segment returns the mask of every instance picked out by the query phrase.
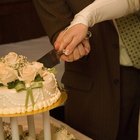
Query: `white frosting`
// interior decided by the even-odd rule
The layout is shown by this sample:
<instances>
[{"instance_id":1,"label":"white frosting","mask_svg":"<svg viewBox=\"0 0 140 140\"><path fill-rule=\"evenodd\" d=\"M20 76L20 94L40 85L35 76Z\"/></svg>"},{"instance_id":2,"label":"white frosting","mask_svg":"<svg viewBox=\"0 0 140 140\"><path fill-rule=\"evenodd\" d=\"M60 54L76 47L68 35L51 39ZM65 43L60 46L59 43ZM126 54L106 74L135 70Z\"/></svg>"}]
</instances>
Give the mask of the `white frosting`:
<instances>
[{"instance_id":1,"label":"white frosting","mask_svg":"<svg viewBox=\"0 0 140 140\"><path fill-rule=\"evenodd\" d=\"M4 86L5 87L0 87L0 114L11 114L22 113L34 111L42 109L52 105L53 104L58 100L61 95L61 94L58 88L57 87L57 83L54 74L50 73L48 73L47 78L43 82L43 86L42 88L38 88L32 89L33 96L34 100L34 106L32 103L30 97L29 98L27 107L25 104L26 100L27 92L26 90L19 92L18 92L14 89L8 89L8 88Z\"/></svg>"}]
</instances>

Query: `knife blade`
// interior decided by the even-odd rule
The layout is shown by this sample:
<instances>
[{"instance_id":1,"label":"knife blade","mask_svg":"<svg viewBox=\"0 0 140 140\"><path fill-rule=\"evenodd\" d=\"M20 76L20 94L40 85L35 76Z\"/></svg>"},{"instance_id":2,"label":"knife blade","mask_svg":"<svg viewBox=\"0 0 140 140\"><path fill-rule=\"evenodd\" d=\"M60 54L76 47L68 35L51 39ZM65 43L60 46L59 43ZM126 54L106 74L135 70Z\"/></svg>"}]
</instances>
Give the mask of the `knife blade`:
<instances>
[{"instance_id":1,"label":"knife blade","mask_svg":"<svg viewBox=\"0 0 140 140\"><path fill-rule=\"evenodd\" d=\"M64 52L59 52L54 49L53 49L46 54L37 60L38 62L43 63L45 67L50 68L51 68L60 63L60 57L63 53Z\"/></svg>"}]
</instances>

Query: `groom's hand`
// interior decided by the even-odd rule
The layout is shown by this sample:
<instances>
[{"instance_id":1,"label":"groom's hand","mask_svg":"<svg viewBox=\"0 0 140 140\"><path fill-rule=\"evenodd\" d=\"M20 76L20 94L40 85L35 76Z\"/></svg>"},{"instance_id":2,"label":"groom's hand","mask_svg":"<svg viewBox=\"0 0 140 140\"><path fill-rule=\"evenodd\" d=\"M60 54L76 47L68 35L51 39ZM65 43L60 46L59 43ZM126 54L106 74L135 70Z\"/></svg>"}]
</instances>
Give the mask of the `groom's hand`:
<instances>
[{"instance_id":1,"label":"groom's hand","mask_svg":"<svg viewBox=\"0 0 140 140\"><path fill-rule=\"evenodd\" d=\"M79 44L78 44L70 55L64 55L66 54L61 55L60 59L67 62L72 62L77 60L83 57L84 56L88 55L88 54L90 51L90 45L88 40L84 40Z\"/></svg>"}]
</instances>

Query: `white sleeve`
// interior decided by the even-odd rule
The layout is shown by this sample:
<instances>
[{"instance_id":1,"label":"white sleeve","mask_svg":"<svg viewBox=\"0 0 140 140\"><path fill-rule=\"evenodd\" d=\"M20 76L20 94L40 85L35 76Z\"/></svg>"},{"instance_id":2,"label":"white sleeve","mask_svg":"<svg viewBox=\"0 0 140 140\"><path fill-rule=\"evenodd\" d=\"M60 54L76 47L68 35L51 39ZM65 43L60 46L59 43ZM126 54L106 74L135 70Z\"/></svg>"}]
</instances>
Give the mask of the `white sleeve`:
<instances>
[{"instance_id":1,"label":"white sleeve","mask_svg":"<svg viewBox=\"0 0 140 140\"><path fill-rule=\"evenodd\" d=\"M73 21L72 21L70 26L72 26L79 23L82 23L89 27L90 27L99 22L112 19L118 18L134 12L140 10L140 0L96 0L88 6L83 9L83 10L76 14Z\"/></svg>"}]
</instances>

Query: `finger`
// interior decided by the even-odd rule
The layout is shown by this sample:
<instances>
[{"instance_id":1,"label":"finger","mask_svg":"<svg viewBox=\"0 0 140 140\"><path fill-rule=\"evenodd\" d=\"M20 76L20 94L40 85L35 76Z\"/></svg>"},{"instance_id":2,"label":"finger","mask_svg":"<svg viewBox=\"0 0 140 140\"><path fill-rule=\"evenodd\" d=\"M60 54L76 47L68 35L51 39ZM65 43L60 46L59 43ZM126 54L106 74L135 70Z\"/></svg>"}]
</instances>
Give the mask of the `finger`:
<instances>
[{"instance_id":1,"label":"finger","mask_svg":"<svg viewBox=\"0 0 140 140\"><path fill-rule=\"evenodd\" d=\"M63 61L67 61L67 56L65 55L61 55L60 60Z\"/></svg>"},{"instance_id":2,"label":"finger","mask_svg":"<svg viewBox=\"0 0 140 140\"><path fill-rule=\"evenodd\" d=\"M74 49L73 54L73 61L75 61L81 58L81 56L78 48L79 44L77 47L77 48Z\"/></svg>"},{"instance_id":3,"label":"finger","mask_svg":"<svg viewBox=\"0 0 140 140\"><path fill-rule=\"evenodd\" d=\"M71 41L70 40L69 44L66 45L68 46L63 46L63 44L61 44L61 46L62 48L61 47L62 50L65 49L65 55L70 55L74 50L77 46L78 45L77 40L79 42L77 37L73 37Z\"/></svg>"},{"instance_id":4,"label":"finger","mask_svg":"<svg viewBox=\"0 0 140 140\"><path fill-rule=\"evenodd\" d=\"M69 62L73 62L74 61L73 54L71 54L67 56L65 55L61 55L60 59L63 61Z\"/></svg>"},{"instance_id":5,"label":"finger","mask_svg":"<svg viewBox=\"0 0 140 140\"><path fill-rule=\"evenodd\" d=\"M64 35L64 31L63 31L59 33L58 37L57 37L55 42L54 45L55 49L58 50L59 50L61 43L61 41Z\"/></svg>"},{"instance_id":6,"label":"finger","mask_svg":"<svg viewBox=\"0 0 140 140\"><path fill-rule=\"evenodd\" d=\"M82 43L78 45L78 49L80 56L81 57L82 57L88 53L86 51L83 44Z\"/></svg>"},{"instance_id":7,"label":"finger","mask_svg":"<svg viewBox=\"0 0 140 140\"><path fill-rule=\"evenodd\" d=\"M82 41L82 43L85 49L87 54L89 53L91 49L90 45L89 40L85 39Z\"/></svg>"},{"instance_id":8,"label":"finger","mask_svg":"<svg viewBox=\"0 0 140 140\"><path fill-rule=\"evenodd\" d=\"M60 50L64 49L72 40L73 38L73 33L70 32L69 34L69 30L65 30L63 36L61 40L61 43Z\"/></svg>"},{"instance_id":9,"label":"finger","mask_svg":"<svg viewBox=\"0 0 140 140\"><path fill-rule=\"evenodd\" d=\"M70 30L66 31L61 41L61 42L60 46L59 51L65 50L65 55L69 55L71 52L72 54L72 52L74 49L78 44L77 40L78 42L78 40L74 33L73 32L69 32L69 31Z\"/></svg>"}]
</instances>

